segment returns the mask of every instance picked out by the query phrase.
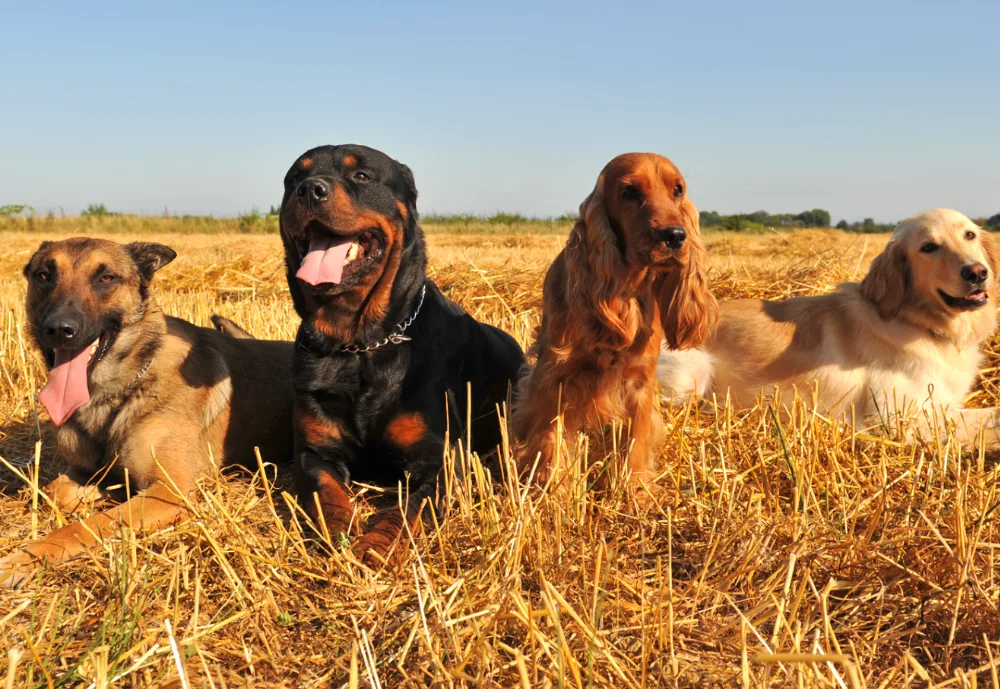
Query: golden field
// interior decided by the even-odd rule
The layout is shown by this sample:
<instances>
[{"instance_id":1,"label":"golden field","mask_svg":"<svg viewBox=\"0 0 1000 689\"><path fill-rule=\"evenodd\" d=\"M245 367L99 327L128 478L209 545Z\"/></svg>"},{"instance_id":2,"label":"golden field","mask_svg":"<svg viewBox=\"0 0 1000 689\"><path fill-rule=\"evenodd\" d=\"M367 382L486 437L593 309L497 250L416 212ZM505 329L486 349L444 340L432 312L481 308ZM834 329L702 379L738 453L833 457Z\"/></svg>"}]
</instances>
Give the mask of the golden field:
<instances>
[{"instance_id":1,"label":"golden field","mask_svg":"<svg viewBox=\"0 0 1000 689\"><path fill-rule=\"evenodd\" d=\"M658 505L640 508L629 487L594 494L576 471L569 491L539 496L509 478L491 483L476 469L444 484L446 518L417 534L406 566L394 571L370 572L347 555L328 557L308 542L317 537L292 505L286 469L203 481L195 520L149 536L127 534L96 555L47 570L28 588L0 591L0 682L9 687L670 687L1000 687L1000 587L997 464L977 448L896 442L892 437L859 435L798 408L789 421L765 407L701 417L691 406L663 410L670 437L661 455ZM26 341L21 269L43 236L39 233L0 232L0 456L29 479L27 485L9 469L0 469L0 555L59 525L61 519L34 496L34 486L59 472L46 422L33 401L45 375L42 360ZM156 296L167 312L206 326L212 313L227 315L260 337L292 338L297 324L284 281L280 242L276 235L142 235L177 249L179 258L156 275ZM526 347L538 318L543 272L564 241L564 233L472 235L430 232L431 276L474 316L510 331ZM718 297L776 297L827 291L839 282L859 279L888 237L812 230L748 236L708 234L712 285ZM982 384L970 397L972 407L999 403L996 341L992 341ZM478 466L458 449L448 461Z\"/></svg>"}]
</instances>

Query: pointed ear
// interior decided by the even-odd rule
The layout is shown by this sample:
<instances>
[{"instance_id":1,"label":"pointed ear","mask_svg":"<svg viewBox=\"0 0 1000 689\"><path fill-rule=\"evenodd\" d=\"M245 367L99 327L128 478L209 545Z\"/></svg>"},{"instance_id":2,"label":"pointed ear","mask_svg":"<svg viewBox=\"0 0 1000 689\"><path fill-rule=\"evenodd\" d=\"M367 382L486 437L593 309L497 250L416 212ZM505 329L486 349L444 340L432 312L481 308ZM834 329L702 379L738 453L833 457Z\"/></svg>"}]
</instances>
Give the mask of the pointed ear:
<instances>
[{"instance_id":1,"label":"pointed ear","mask_svg":"<svg viewBox=\"0 0 1000 689\"><path fill-rule=\"evenodd\" d=\"M43 241L40 245L36 251L25 265L22 272L25 278L29 277L31 272L32 266L37 255L43 250L53 242L47 241Z\"/></svg>"},{"instance_id":2,"label":"pointed ear","mask_svg":"<svg viewBox=\"0 0 1000 689\"><path fill-rule=\"evenodd\" d=\"M880 317L884 320L892 320L898 315L906 298L909 279L905 252L899 242L891 239L885 249L872 262L869 272L861 283L862 296L877 305Z\"/></svg>"},{"instance_id":3,"label":"pointed ear","mask_svg":"<svg viewBox=\"0 0 1000 689\"><path fill-rule=\"evenodd\" d=\"M140 275L145 282L149 282L157 271L172 261L176 256L176 252L170 248L162 244L146 242L132 242L124 247L131 256L139 271Z\"/></svg>"},{"instance_id":4,"label":"pointed ear","mask_svg":"<svg viewBox=\"0 0 1000 689\"><path fill-rule=\"evenodd\" d=\"M989 268L995 285L1000 277L1000 248L998 248L997 241L989 231L984 228L980 228L979 236L981 245L989 263Z\"/></svg>"},{"instance_id":5,"label":"pointed ear","mask_svg":"<svg viewBox=\"0 0 1000 689\"><path fill-rule=\"evenodd\" d=\"M708 287L707 272L707 254L700 240L698 211L690 204L694 212L687 212L688 222L693 229L688 238L687 259L681 266L656 279L653 288L666 341L671 349L680 350L701 346L708 340L718 319L718 302Z\"/></svg>"}]
</instances>

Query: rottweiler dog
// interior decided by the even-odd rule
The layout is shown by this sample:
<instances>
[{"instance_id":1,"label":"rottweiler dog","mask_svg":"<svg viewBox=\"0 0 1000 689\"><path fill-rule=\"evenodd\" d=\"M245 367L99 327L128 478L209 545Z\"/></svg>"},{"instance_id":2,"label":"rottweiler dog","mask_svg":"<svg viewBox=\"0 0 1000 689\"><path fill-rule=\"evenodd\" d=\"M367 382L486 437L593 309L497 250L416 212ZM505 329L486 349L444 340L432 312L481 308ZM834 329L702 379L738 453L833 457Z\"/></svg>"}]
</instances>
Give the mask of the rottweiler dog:
<instances>
[{"instance_id":1,"label":"rottweiler dog","mask_svg":"<svg viewBox=\"0 0 1000 689\"><path fill-rule=\"evenodd\" d=\"M165 315L154 300L151 283L156 272L175 258L175 251L162 244L139 242L123 245L100 239L76 238L42 244L23 270L29 283L26 307L29 328L48 365L48 382L38 396L56 426L57 449L71 468L44 489L61 511L72 512L84 502L103 496L102 487L89 481L95 474L120 484L127 479L134 497L112 509L57 530L0 560L0 582L16 586L44 561L62 561L77 555L127 526L156 530L187 516L183 498L193 492L197 478L214 464L256 466L255 445L265 461L277 463L291 459L293 390L290 380L293 343L236 338Z\"/></svg>"},{"instance_id":2,"label":"rottweiler dog","mask_svg":"<svg viewBox=\"0 0 1000 689\"><path fill-rule=\"evenodd\" d=\"M495 327L478 322L445 296L426 275L427 257L423 232L417 221L417 191L411 169L379 151L360 145L319 146L301 155L286 173L280 219L290 293L302 322L297 334L295 354L295 470L300 499L318 525L320 516L332 536L357 526L347 487L350 481L409 490L404 508L390 507L375 515L353 549L362 561L375 565L399 560L407 546L401 535L405 521L414 527L424 500L433 497L443 462L446 438L471 438L471 449L486 456L501 443L500 409L525 358L514 338ZM469 410L472 428L465 426Z\"/></svg>"}]
</instances>

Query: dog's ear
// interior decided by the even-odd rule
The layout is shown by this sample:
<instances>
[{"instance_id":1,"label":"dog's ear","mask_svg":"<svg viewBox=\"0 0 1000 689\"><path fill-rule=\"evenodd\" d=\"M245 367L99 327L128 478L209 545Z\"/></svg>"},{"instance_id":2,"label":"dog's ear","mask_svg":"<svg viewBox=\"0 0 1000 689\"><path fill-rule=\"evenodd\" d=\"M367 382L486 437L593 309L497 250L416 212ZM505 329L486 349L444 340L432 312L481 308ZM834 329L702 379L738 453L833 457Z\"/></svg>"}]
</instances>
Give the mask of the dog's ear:
<instances>
[{"instance_id":1,"label":"dog's ear","mask_svg":"<svg viewBox=\"0 0 1000 689\"><path fill-rule=\"evenodd\" d=\"M671 349L686 349L701 346L708 340L718 319L718 302L709 289L706 275L707 265L707 254L700 240L698 210L689 202L690 208L685 208L688 221L693 229L688 238L687 260L679 267L658 278L654 283L654 294L659 308L660 320L667 342Z\"/></svg>"},{"instance_id":2,"label":"dog's ear","mask_svg":"<svg viewBox=\"0 0 1000 689\"><path fill-rule=\"evenodd\" d=\"M38 254L51 244L53 242L47 241L43 241L36 251L25 265L22 271L25 278L29 277L32 269L32 266Z\"/></svg>"},{"instance_id":3,"label":"dog's ear","mask_svg":"<svg viewBox=\"0 0 1000 689\"><path fill-rule=\"evenodd\" d=\"M136 265L143 280L149 283L156 271L168 264L176 257L176 252L170 248L162 244L147 242L132 242L125 247Z\"/></svg>"},{"instance_id":4,"label":"dog's ear","mask_svg":"<svg viewBox=\"0 0 1000 689\"><path fill-rule=\"evenodd\" d=\"M582 323L596 322L601 326L593 332L594 336L607 338L605 344L614 347L629 343L634 337L639 323L639 313L632 300L623 292L627 282L627 270L605 206L604 188L604 176L602 173L593 191L580 205L580 217L571 231L566 247L567 290L573 318Z\"/></svg>"},{"instance_id":5,"label":"dog's ear","mask_svg":"<svg viewBox=\"0 0 1000 689\"><path fill-rule=\"evenodd\" d=\"M604 176L601 175L592 193L584 200L579 209L580 217L570 234L570 245L579 250L581 261L586 263L593 269L594 277L598 282L591 287L599 293L610 293L617 290L624 262L618 239L611 226L604 193Z\"/></svg>"},{"instance_id":6,"label":"dog's ear","mask_svg":"<svg viewBox=\"0 0 1000 689\"><path fill-rule=\"evenodd\" d=\"M986 256L989 267L994 284L1000 284L1000 253L1000 248L998 248L997 241L988 230L984 228L980 228L979 235L980 239L980 243Z\"/></svg>"},{"instance_id":7,"label":"dog's ear","mask_svg":"<svg viewBox=\"0 0 1000 689\"><path fill-rule=\"evenodd\" d=\"M890 240L883 252L876 256L872 263L868 273L861 283L862 296L877 305L880 317L884 320L892 320L898 315L906 298L909 279L905 250L897 240Z\"/></svg>"},{"instance_id":8,"label":"dog's ear","mask_svg":"<svg viewBox=\"0 0 1000 689\"><path fill-rule=\"evenodd\" d=\"M407 165L400 163L398 163L400 171L409 194L411 203L415 206L418 194L413 173Z\"/></svg>"}]
</instances>

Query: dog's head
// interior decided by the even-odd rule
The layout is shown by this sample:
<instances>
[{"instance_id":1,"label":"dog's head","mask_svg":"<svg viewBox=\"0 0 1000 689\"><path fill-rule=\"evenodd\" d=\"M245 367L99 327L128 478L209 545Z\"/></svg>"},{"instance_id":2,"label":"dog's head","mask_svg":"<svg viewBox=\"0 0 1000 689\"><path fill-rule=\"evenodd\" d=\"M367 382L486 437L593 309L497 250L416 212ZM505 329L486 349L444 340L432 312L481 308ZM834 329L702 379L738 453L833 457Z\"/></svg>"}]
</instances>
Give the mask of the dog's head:
<instances>
[{"instance_id":1,"label":"dog's head","mask_svg":"<svg viewBox=\"0 0 1000 689\"><path fill-rule=\"evenodd\" d=\"M862 282L863 295L877 305L881 317L887 320L902 317L911 322L933 329L947 329L952 321L959 318L976 320L982 313L984 320L995 321L995 307L989 304L996 296L996 278L1000 260L993 237L961 213L948 209L934 209L917 214L900 222L883 252L874 259L869 273Z\"/></svg>"},{"instance_id":2,"label":"dog's head","mask_svg":"<svg viewBox=\"0 0 1000 689\"><path fill-rule=\"evenodd\" d=\"M416 188L411 169L379 151L360 145L319 146L306 152L295 161L285 176L280 222L290 288L297 311L305 319L332 302L340 302L366 312L370 320L386 314L391 291L404 253L416 244L418 248L407 261L424 261L421 235L416 222Z\"/></svg>"},{"instance_id":3,"label":"dog's head","mask_svg":"<svg viewBox=\"0 0 1000 689\"><path fill-rule=\"evenodd\" d=\"M24 274L28 281L26 308L30 333L42 350L50 367L50 383L57 381L62 387L58 393L76 399L87 396L87 380L94 369L114 348L120 333L143 318L149 297L149 286L155 272L175 258L175 251L161 244L139 242L123 245L102 239L73 238L54 242L43 242L24 268ZM54 421L59 424L73 412L70 408L64 418L50 407ZM69 406L60 404L55 405L65 411Z\"/></svg>"},{"instance_id":4,"label":"dog's head","mask_svg":"<svg viewBox=\"0 0 1000 689\"><path fill-rule=\"evenodd\" d=\"M687 184L679 169L666 157L648 153L628 153L616 157L604 167L593 191L580 207L580 220L571 234L570 248L600 302L607 302L616 291L633 289L651 277L666 338L672 347L681 348L697 345L705 341L717 317L717 304L708 289L704 273L707 259L700 235L699 214L688 193ZM614 323L614 330L624 330Z\"/></svg>"},{"instance_id":5,"label":"dog's head","mask_svg":"<svg viewBox=\"0 0 1000 689\"><path fill-rule=\"evenodd\" d=\"M632 269L650 268L657 271L673 269L686 262L700 244L698 212L688 193L686 181L676 166L666 157L645 153L628 153L616 157L607 164L601 173L594 191L581 206L581 218L585 219L594 244L613 251L612 258Z\"/></svg>"}]
</instances>

